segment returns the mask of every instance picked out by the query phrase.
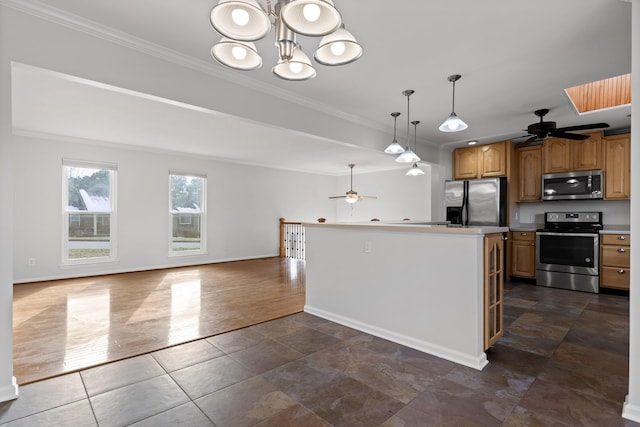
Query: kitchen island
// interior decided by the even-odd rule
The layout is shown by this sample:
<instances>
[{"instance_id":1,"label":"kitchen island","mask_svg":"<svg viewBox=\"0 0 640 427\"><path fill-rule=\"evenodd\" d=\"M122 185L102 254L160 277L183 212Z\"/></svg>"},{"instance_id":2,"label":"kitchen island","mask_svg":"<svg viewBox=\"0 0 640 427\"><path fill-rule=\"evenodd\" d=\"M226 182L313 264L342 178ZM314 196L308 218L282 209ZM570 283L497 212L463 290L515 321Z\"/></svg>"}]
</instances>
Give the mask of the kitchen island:
<instances>
[{"instance_id":1,"label":"kitchen island","mask_svg":"<svg viewBox=\"0 0 640 427\"><path fill-rule=\"evenodd\" d=\"M487 322L501 329L502 307L494 308L493 321L489 318L485 305L484 292L487 269L497 269L495 260L502 257L502 250L485 269L485 235L509 231L506 227L449 227L441 225L366 223L306 223L306 312L476 369L482 369L486 364L484 329Z\"/></svg>"}]
</instances>

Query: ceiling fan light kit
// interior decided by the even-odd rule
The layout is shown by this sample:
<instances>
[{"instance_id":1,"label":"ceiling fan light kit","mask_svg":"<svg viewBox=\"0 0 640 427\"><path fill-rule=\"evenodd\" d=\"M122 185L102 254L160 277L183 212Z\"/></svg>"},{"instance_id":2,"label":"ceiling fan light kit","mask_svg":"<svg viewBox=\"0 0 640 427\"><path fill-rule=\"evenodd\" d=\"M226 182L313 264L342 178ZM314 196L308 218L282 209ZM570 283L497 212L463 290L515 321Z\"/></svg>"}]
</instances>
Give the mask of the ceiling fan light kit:
<instances>
[{"instance_id":1,"label":"ceiling fan light kit","mask_svg":"<svg viewBox=\"0 0 640 427\"><path fill-rule=\"evenodd\" d=\"M330 66L344 65L353 62L362 56L363 49L352 34L343 27L341 15L331 0L277 0L273 9L270 0L266 0L266 6L262 6L257 0L220 0L210 13L210 21L214 29L223 36L222 40L211 48L212 57L224 65L237 70L248 71L261 68L262 60L253 42L264 38L274 25L279 60L271 71L277 76L285 80L298 81L307 80L316 76L316 72L311 62L297 41L296 34L314 37L323 37L314 57L318 63Z\"/></svg>"},{"instance_id":2,"label":"ceiling fan light kit","mask_svg":"<svg viewBox=\"0 0 640 427\"><path fill-rule=\"evenodd\" d=\"M455 110L455 85L456 81L463 77L459 74L449 75L448 80L452 83L453 87L452 106L452 111L448 118L440 125L439 130L443 132L455 132L462 131L468 128L468 125L461 119L456 115Z\"/></svg>"}]
</instances>

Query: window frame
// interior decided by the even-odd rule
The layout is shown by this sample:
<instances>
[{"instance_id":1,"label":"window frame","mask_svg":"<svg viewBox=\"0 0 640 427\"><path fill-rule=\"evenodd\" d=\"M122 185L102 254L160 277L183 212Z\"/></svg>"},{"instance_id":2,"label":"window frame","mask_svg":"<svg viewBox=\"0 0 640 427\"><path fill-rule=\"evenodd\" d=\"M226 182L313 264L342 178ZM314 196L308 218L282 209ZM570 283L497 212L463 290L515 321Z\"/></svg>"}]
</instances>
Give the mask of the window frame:
<instances>
[{"instance_id":1,"label":"window frame","mask_svg":"<svg viewBox=\"0 0 640 427\"><path fill-rule=\"evenodd\" d=\"M199 256L208 254L207 247L207 177L206 173L193 171L170 169L168 175L168 254L169 258L180 257ZM190 178L196 178L201 179L201 189L200 193L201 202L198 214L200 219L200 248L192 250L173 250L173 222L174 216L178 216L178 221L180 221L180 216L186 214L183 212L176 212L172 211L172 176L182 176Z\"/></svg>"},{"instance_id":2,"label":"window frame","mask_svg":"<svg viewBox=\"0 0 640 427\"><path fill-rule=\"evenodd\" d=\"M112 263L118 261L117 251L117 164L113 163L68 159L62 159L62 243L61 264L63 267L67 266ZM109 214L109 240L110 244L109 255L105 256L82 258L69 258L69 229L71 218L78 215L78 221L81 216L89 214ZM110 211L83 211L69 210L69 168L78 168L100 170L109 170L109 205Z\"/></svg>"}]
</instances>

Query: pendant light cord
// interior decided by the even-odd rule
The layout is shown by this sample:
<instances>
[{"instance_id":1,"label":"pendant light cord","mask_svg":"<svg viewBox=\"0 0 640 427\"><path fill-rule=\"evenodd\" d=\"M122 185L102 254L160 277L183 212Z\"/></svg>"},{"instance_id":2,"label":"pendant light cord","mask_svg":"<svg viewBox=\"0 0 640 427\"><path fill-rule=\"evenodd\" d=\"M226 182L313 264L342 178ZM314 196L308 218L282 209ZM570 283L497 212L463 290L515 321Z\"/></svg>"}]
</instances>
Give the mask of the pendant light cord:
<instances>
[{"instance_id":1,"label":"pendant light cord","mask_svg":"<svg viewBox=\"0 0 640 427\"><path fill-rule=\"evenodd\" d=\"M453 84L453 90L452 107L452 112L455 112L455 86L456 82L454 79Z\"/></svg>"}]
</instances>

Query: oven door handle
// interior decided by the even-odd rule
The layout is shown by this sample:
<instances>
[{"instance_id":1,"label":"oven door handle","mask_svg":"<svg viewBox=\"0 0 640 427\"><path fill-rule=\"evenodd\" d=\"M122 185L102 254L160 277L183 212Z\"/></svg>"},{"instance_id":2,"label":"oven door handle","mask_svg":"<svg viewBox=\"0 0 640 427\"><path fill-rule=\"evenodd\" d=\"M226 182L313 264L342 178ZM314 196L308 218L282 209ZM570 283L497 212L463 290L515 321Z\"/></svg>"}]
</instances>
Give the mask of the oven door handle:
<instances>
[{"instance_id":1,"label":"oven door handle","mask_svg":"<svg viewBox=\"0 0 640 427\"><path fill-rule=\"evenodd\" d=\"M575 233L571 232L567 233L557 232L536 232L537 235L552 236L572 236L597 237L599 233Z\"/></svg>"}]
</instances>

